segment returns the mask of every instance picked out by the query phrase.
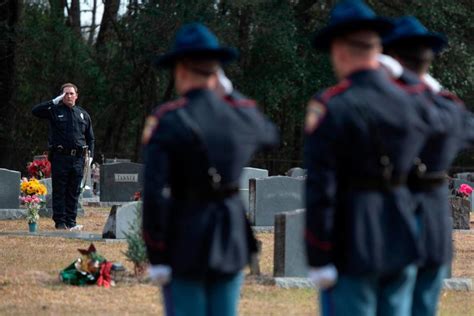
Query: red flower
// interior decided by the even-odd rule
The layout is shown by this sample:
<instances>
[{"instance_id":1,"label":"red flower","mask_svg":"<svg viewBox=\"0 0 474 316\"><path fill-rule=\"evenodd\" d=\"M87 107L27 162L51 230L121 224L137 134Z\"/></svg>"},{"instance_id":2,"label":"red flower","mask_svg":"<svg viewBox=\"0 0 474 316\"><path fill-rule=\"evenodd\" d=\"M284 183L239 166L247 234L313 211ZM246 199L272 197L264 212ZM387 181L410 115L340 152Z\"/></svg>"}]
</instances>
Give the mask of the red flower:
<instances>
[{"instance_id":1,"label":"red flower","mask_svg":"<svg viewBox=\"0 0 474 316\"><path fill-rule=\"evenodd\" d=\"M38 179L46 178L50 177L51 173L51 165L49 161L50 160L45 159L43 160L33 160L35 161L29 163L27 167L28 172L31 178L32 177Z\"/></svg>"},{"instance_id":2,"label":"red flower","mask_svg":"<svg viewBox=\"0 0 474 316\"><path fill-rule=\"evenodd\" d=\"M141 193L142 192L139 191L135 192L133 199L135 201L140 201L141 199Z\"/></svg>"},{"instance_id":3,"label":"red flower","mask_svg":"<svg viewBox=\"0 0 474 316\"><path fill-rule=\"evenodd\" d=\"M459 193L467 197L468 196L473 192L473 188L466 184L461 184L460 188L458 190Z\"/></svg>"}]
</instances>

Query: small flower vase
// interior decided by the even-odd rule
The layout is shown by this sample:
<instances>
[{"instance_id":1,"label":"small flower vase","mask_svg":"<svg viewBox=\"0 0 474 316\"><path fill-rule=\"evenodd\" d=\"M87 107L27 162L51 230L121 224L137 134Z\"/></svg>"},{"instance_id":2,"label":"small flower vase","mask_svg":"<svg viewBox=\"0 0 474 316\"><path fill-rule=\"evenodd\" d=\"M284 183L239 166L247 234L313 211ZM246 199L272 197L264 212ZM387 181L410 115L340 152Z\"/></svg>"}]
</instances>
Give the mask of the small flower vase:
<instances>
[{"instance_id":1,"label":"small flower vase","mask_svg":"<svg viewBox=\"0 0 474 316\"><path fill-rule=\"evenodd\" d=\"M28 223L29 228L29 232L36 232L37 230L37 222L32 222L34 223Z\"/></svg>"}]
</instances>

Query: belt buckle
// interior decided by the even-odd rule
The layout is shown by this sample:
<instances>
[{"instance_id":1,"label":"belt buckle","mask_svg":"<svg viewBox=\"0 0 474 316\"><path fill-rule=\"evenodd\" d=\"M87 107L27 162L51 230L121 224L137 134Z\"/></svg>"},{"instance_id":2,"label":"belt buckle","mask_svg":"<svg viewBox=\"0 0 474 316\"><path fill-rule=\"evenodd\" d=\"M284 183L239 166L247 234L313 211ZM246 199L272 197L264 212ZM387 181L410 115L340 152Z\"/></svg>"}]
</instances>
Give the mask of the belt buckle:
<instances>
[{"instance_id":1,"label":"belt buckle","mask_svg":"<svg viewBox=\"0 0 474 316\"><path fill-rule=\"evenodd\" d=\"M72 149L70 153L71 153L71 156L76 156L76 149Z\"/></svg>"}]
</instances>

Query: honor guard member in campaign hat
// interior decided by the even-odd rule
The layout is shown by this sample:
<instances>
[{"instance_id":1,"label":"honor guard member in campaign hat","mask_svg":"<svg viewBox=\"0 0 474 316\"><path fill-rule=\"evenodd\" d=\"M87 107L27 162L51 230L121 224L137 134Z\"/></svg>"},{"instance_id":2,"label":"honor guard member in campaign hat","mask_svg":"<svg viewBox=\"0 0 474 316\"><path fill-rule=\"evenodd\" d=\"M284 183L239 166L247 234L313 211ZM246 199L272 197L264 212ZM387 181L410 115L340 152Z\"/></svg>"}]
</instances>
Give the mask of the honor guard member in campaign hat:
<instances>
[{"instance_id":1,"label":"honor guard member in campaign hat","mask_svg":"<svg viewBox=\"0 0 474 316\"><path fill-rule=\"evenodd\" d=\"M448 92L441 90L440 85L427 80L429 68L436 55L440 53L447 45L447 40L443 34L431 32L424 27L419 20L411 16L396 19L394 30L385 37L383 41L385 52L400 62L405 69L398 81L413 91L424 94L438 111L442 127L440 131L429 138L420 155L420 163L424 166L422 172L413 172L409 179L409 186L415 196L417 204L416 212L420 223L420 240L422 257L419 264L413 299L412 315L436 315L437 304L443 280L446 276L452 257L452 223L448 197L447 170L458 153L462 149L467 145L472 145L474 139L473 116L466 110L461 101ZM415 74L416 80L406 78L412 78L409 73Z\"/></svg>"},{"instance_id":2,"label":"honor guard member in campaign hat","mask_svg":"<svg viewBox=\"0 0 474 316\"><path fill-rule=\"evenodd\" d=\"M76 225L77 209L78 200L81 190L80 186L83 175L85 164L90 164L91 158L86 161L86 157L93 157L95 139L90 116L83 108L76 103L79 93L77 86L71 83L64 83L61 88L61 95L51 100L35 105L32 109L32 114L37 117L48 120L50 126L48 139L49 155L51 162L53 197L52 195L53 217L56 229L81 229L82 225Z\"/></svg>"},{"instance_id":3,"label":"honor guard member in campaign hat","mask_svg":"<svg viewBox=\"0 0 474 316\"><path fill-rule=\"evenodd\" d=\"M431 114L426 104L415 102L411 96L395 85L385 70L381 68L377 60L382 48L380 36L393 28L392 23L378 16L361 1L345 1L336 5L331 12L329 24L316 35L313 45L316 49L329 53L338 84L314 96L308 104L305 127L305 144L304 157L307 170L306 195L306 220L305 241L309 266L309 277L321 292L321 309L324 315L406 315L410 313L412 292L416 275L416 261L418 257L416 234L416 225L411 194L406 185L406 179L430 129Z\"/></svg>"},{"instance_id":4,"label":"honor guard member in campaign hat","mask_svg":"<svg viewBox=\"0 0 474 316\"><path fill-rule=\"evenodd\" d=\"M236 315L242 277L242 270L256 250L256 243L245 213L244 203L238 193L238 185L241 172L256 151L265 148L275 146L278 142L277 130L256 107L254 103L231 103L224 100L222 95L215 93L218 79L217 74L222 65L235 59L238 55L234 49L221 46L213 33L203 25L195 23L182 26L178 31L171 51L156 60L158 67L170 68L174 76L175 88L181 98L157 107L147 121L143 134L145 169L144 176L143 234L151 266L149 272L151 279L162 285L167 315Z\"/></svg>"}]
</instances>

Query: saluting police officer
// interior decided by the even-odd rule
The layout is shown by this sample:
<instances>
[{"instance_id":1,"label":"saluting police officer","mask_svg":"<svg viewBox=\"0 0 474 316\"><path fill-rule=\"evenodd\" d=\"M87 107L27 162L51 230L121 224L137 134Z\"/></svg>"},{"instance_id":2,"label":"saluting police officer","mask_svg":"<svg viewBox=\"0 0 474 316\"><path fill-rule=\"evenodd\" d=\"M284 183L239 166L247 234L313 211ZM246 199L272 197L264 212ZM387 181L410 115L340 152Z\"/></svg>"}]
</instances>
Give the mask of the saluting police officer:
<instances>
[{"instance_id":1,"label":"saluting police officer","mask_svg":"<svg viewBox=\"0 0 474 316\"><path fill-rule=\"evenodd\" d=\"M415 261L418 257L416 234L416 225L411 194L406 185L407 176L430 130L431 110L426 104L415 102L413 98L393 83L387 72L380 68L377 58L382 49L380 35L392 28L393 24L378 16L361 1L344 1L332 8L329 24L317 34L313 44L320 51L329 52L334 71L339 81L337 85L315 95L308 104L305 128L305 165L308 171L306 187L306 224L305 239L308 261L310 268L309 277L321 291L321 309L324 315L409 315L411 306L411 297L416 275Z\"/></svg>"},{"instance_id":2,"label":"saluting police officer","mask_svg":"<svg viewBox=\"0 0 474 316\"><path fill-rule=\"evenodd\" d=\"M143 135L145 168L144 177L143 233L150 263L149 274L152 280L163 286L165 305L168 315L236 315L243 269L256 249L255 240L245 214L245 207L238 193L239 178L243 167L248 164L252 156L257 150L278 144L278 135L276 129L259 111L253 102L228 102L215 92L218 80L217 75L221 65L235 59L238 53L233 49L220 46L216 37L202 24L184 25L178 32L172 50L158 59L158 66L171 69L174 76L176 91L181 97L177 100L159 106L147 120Z\"/></svg>"},{"instance_id":3,"label":"saluting police officer","mask_svg":"<svg viewBox=\"0 0 474 316\"><path fill-rule=\"evenodd\" d=\"M49 132L48 143L52 168L53 210L53 218L56 229L67 229L76 228L77 204L80 191L80 186L85 165L85 156L89 150L89 157L93 157L94 143L94 137L91 119L88 113L76 103L78 96L78 87L71 83L64 83L61 88L62 94L52 100L41 103L33 107L32 112L37 117L49 120Z\"/></svg>"},{"instance_id":4,"label":"saluting police officer","mask_svg":"<svg viewBox=\"0 0 474 316\"><path fill-rule=\"evenodd\" d=\"M424 167L424 172L414 172L410 178L409 185L415 196L418 205L416 210L420 225L420 238L422 254L417 276L413 299L412 315L435 315L441 286L452 258L452 223L448 200L448 185L446 179L446 172L459 151L465 146L473 142L472 121L472 114L467 112L461 101L446 91L442 91L439 84L432 84L432 80L427 81L429 68L436 55L440 53L447 45L447 40L443 34L428 31L417 18L408 16L398 19L394 30L384 38L384 48L386 52L397 60L407 69L404 73L411 71L415 73L419 82L407 81L403 73L399 81L418 93L423 93L437 110L441 119L442 129L429 139L419 157ZM420 86L424 82L430 84L423 89L413 89Z\"/></svg>"}]
</instances>

